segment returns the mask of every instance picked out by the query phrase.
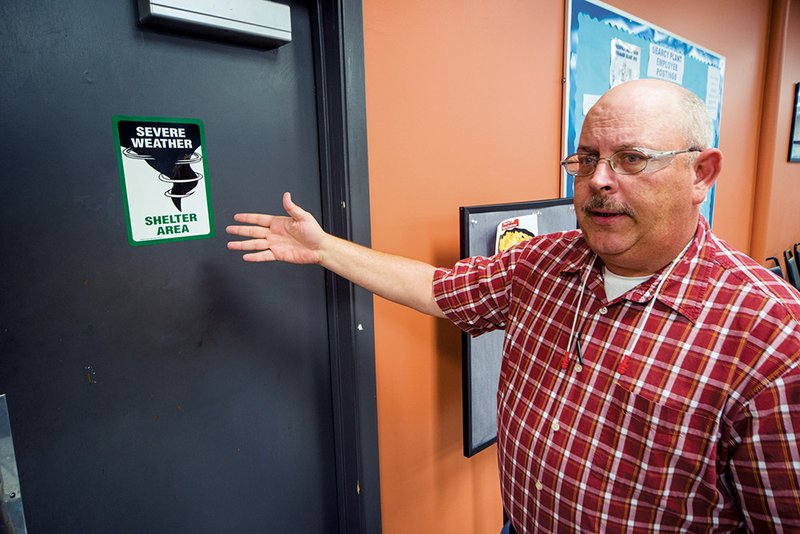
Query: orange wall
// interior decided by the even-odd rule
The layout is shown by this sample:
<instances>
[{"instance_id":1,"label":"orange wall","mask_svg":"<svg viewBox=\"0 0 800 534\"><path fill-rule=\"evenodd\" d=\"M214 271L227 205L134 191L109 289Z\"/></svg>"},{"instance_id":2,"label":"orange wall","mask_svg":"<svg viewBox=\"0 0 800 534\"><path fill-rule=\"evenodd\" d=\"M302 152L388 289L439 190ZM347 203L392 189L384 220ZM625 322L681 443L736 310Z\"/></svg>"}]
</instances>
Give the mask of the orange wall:
<instances>
[{"instance_id":1,"label":"orange wall","mask_svg":"<svg viewBox=\"0 0 800 534\"><path fill-rule=\"evenodd\" d=\"M771 27L769 60L766 77L765 91L767 96L763 110L757 186L755 194L755 222L751 254L758 259L773 256L781 257L782 251L800 240L800 202L797 195L800 190L800 163L788 163L788 149L790 141L791 119L794 112L795 83L800 82L800 0L776 0L774 4Z\"/></svg>"},{"instance_id":2,"label":"orange wall","mask_svg":"<svg viewBox=\"0 0 800 534\"><path fill-rule=\"evenodd\" d=\"M563 6L559 2L390 0L363 1L372 234L373 247L439 264L451 264L459 258L458 209L461 205L556 197L559 192L558 156L561 95ZM462 455L460 336L455 328L376 298L375 305L378 408L383 533L484 533L497 531L502 523L495 451L493 447L468 460ZM536 20L553 20L546 36L537 30Z\"/></svg>"},{"instance_id":3,"label":"orange wall","mask_svg":"<svg viewBox=\"0 0 800 534\"><path fill-rule=\"evenodd\" d=\"M558 197L564 30L564 3L550 0L363 0L372 233L373 247L441 265L451 264L459 258L458 206ZM383 529L386 534L425 533L495 533L501 525L501 509L494 446L468 460L462 454L460 336L454 327L376 298L375 304L377 385ZM714 229L735 246L749 252L754 214L761 106L767 57L771 2L767 0L674 0L666 4L636 0L606 0L614 5L727 57L720 142L726 164L717 189ZM788 182L774 188L798 214L800 201Z\"/></svg>"}]
</instances>

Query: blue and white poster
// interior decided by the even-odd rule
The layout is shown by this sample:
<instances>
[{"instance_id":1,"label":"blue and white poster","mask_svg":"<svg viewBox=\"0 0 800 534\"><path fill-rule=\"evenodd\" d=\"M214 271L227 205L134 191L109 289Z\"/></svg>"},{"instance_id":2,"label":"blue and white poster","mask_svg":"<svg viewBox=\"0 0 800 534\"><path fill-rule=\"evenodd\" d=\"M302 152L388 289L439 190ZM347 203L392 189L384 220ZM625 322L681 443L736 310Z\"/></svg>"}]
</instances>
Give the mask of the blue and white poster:
<instances>
[{"instance_id":1,"label":"blue and white poster","mask_svg":"<svg viewBox=\"0 0 800 534\"><path fill-rule=\"evenodd\" d=\"M611 6L595 0L568 0L566 17L567 29L565 80L563 156L575 153L584 118L587 112L605 91L620 83L640 78L658 78L676 83L692 91L704 101L714 124L714 146L718 146L725 62L724 57ZM714 191L713 187L701 208L701 213L711 224L713 215ZM564 172L562 176L562 197L573 197L573 178Z\"/></svg>"}]
</instances>

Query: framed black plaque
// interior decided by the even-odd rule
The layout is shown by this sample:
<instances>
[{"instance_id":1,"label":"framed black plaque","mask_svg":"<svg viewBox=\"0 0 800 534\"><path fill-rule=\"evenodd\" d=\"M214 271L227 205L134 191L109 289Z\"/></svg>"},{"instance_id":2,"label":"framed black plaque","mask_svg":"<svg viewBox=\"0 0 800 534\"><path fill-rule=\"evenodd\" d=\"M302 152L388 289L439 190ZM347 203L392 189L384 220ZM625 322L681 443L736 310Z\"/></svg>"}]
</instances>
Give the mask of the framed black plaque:
<instances>
[{"instance_id":1,"label":"framed black plaque","mask_svg":"<svg viewBox=\"0 0 800 534\"><path fill-rule=\"evenodd\" d=\"M523 239L522 234L539 235L578 228L572 198L557 199L503 204L467 206L460 208L460 221L461 257L492 256L499 247L503 251L504 239L512 232L514 242ZM504 331L493 331L474 337L462 332L462 386L464 455L469 458L496 442L497 434L496 408L497 390L501 364Z\"/></svg>"},{"instance_id":2,"label":"framed black plaque","mask_svg":"<svg viewBox=\"0 0 800 534\"><path fill-rule=\"evenodd\" d=\"M800 83L795 84L795 94L792 109L793 114L791 131L790 136L789 156L788 159L789 162L800 162Z\"/></svg>"}]
</instances>

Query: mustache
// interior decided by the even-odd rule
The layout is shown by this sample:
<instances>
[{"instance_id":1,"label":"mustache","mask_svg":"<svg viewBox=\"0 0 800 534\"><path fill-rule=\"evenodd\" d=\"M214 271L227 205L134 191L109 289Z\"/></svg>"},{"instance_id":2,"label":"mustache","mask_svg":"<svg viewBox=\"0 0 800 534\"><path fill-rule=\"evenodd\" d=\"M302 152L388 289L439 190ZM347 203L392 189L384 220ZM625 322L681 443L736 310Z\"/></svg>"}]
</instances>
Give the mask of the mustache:
<instances>
[{"instance_id":1,"label":"mustache","mask_svg":"<svg viewBox=\"0 0 800 534\"><path fill-rule=\"evenodd\" d=\"M603 196L595 195L585 202L581 208L584 214L597 210L601 210L615 212L633 217L635 214L634 210L628 205Z\"/></svg>"}]
</instances>

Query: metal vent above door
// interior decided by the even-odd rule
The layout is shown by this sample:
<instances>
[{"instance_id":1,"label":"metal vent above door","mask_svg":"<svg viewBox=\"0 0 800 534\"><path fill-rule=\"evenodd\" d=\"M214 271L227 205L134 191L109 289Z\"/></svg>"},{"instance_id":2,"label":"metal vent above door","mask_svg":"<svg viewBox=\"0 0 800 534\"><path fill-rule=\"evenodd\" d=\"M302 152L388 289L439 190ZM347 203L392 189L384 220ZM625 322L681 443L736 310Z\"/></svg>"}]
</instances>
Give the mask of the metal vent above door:
<instances>
[{"instance_id":1,"label":"metal vent above door","mask_svg":"<svg viewBox=\"0 0 800 534\"><path fill-rule=\"evenodd\" d=\"M290 10L289 6L266 0L228 0L223 2L218 0L138 0L140 19L141 23L221 38L228 40L272 48L291 42L292 34Z\"/></svg>"}]
</instances>

